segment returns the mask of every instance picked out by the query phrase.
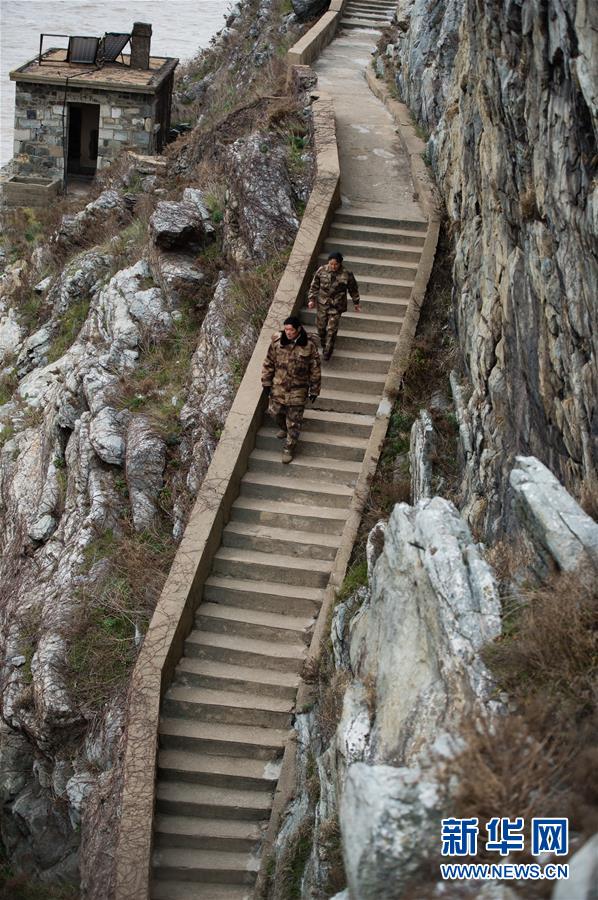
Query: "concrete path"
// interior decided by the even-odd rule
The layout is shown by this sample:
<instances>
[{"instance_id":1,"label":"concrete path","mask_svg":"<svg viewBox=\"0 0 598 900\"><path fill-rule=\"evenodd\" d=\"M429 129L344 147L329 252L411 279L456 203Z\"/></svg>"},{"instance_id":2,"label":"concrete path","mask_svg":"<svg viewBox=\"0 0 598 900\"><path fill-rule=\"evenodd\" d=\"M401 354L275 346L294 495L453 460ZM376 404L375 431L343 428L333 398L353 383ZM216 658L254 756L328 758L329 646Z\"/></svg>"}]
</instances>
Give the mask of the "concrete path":
<instances>
[{"instance_id":1,"label":"concrete path","mask_svg":"<svg viewBox=\"0 0 598 900\"><path fill-rule=\"evenodd\" d=\"M341 190L343 207L348 209L365 207L373 214L397 218L399 211L402 218L425 219L425 215L413 197L414 190L407 159L402 150L394 121L383 103L373 96L365 80L364 71L371 61L371 52L379 36L379 31L352 29L343 29L334 40L323 52L313 67L318 74L318 86L333 96L334 100L341 169Z\"/></svg>"},{"instance_id":2,"label":"concrete path","mask_svg":"<svg viewBox=\"0 0 598 900\"><path fill-rule=\"evenodd\" d=\"M259 871L261 842L270 814L285 744L290 736L297 689L313 626L325 593L419 265L427 228L426 216L412 199L413 189L392 122L384 107L369 91L362 74L373 42L372 32L355 31L350 35L340 34L318 64L321 86L333 94L337 109L343 200L332 221L321 262L333 248L342 251L361 288L362 313L344 313L332 360L323 369L322 391L315 405L306 409L302 435L292 464L281 464L281 442L271 421L262 424L218 551L173 681L161 704L151 900L249 900ZM350 0L346 13L349 22L377 21L393 6L386 0ZM304 307L300 315L307 330L315 330L314 312Z\"/></svg>"}]
</instances>

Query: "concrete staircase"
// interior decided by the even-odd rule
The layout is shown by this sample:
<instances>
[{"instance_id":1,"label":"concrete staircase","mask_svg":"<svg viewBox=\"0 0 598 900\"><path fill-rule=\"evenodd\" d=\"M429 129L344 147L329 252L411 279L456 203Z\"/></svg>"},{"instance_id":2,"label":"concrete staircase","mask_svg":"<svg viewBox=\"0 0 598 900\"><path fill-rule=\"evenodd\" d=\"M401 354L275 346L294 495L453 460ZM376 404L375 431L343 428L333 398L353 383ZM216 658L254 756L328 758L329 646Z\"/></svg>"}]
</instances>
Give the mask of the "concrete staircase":
<instances>
[{"instance_id":1,"label":"concrete staircase","mask_svg":"<svg viewBox=\"0 0 598 900\"><path fill-rule=\"evenodd\" d=\"M324 366L322 392L314 407L307 408L296 458L289 466L281 464L281 443L271 422L263 422L210 575L173 682L163 700L160 727L152 891L152 900L237 900L251 896L259 865L260 839L267 822L294 711L294 701L310 635L327 584L416 272L427 223L394 219L340 209L333 220L322 261L332 249L344 252L346 267L354 271L362 293L362 314L347 312L342 319L333 359ZM304 308L300 315L308 330L314 330L314 313Z\"/></svg>"},{"instance_id":2,"label":"concrete staircase","mask_svg":"<svg viewBox=\"0 0 598 900\"><path fill-rule=\"evenodd\" d=\"M344 28L375 29L382 29L389 25L396 11L396 0L347 0L340 23Z\"/></svg>"}]
</instances>

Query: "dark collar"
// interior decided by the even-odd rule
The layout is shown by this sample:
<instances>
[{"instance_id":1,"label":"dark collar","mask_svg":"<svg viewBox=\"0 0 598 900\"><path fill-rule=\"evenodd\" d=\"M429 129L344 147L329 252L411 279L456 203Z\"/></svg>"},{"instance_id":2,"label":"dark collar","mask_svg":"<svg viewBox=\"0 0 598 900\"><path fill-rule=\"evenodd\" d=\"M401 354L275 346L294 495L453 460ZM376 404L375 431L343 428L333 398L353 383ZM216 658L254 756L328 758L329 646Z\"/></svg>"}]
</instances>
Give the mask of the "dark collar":
<instances>
[{"instance_id":1,"label":"dark collar","mask_svg":"<svg viewBox=\"0 0 598 900\"><path fill-rule=\"evenodd\" d=\"M295 341L293 342L288 339L283 328L280 339L281 346L286 346L291 343L295 343L299 346L303 347L307 345L308 337L306 331L301 327L299 330L299 334Z\"/></svg>"}]
</instances>

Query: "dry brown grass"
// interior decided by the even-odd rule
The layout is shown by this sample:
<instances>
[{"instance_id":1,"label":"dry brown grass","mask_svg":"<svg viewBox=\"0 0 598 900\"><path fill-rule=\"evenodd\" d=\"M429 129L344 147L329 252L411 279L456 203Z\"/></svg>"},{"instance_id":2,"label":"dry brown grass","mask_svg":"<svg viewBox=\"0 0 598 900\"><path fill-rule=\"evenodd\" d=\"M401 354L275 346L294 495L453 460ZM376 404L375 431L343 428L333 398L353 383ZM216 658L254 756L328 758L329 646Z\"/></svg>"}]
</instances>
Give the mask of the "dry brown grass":
<instances>
[{"instance_id":1,"label":"dry brown grass","mask_svg":"<svg viewBox=\"0 0 598 900\"><path fill-rule=\"evenodd\" d=\"M464 722L461 732L465 747L449 765L449 774L456 777L458 786L453 813L458 816L477 816L483 823L495 815L523 816L527 825L533 816L569 816L571 830L588 836L598 828L598 593L593 576L562 574L528 595L524 605L520 604L506 624L506 633L483 653L501 688L509 692L510 710L491 721ZM532 896L544 896L541 886Z\"/></svg>"}]
</instances>

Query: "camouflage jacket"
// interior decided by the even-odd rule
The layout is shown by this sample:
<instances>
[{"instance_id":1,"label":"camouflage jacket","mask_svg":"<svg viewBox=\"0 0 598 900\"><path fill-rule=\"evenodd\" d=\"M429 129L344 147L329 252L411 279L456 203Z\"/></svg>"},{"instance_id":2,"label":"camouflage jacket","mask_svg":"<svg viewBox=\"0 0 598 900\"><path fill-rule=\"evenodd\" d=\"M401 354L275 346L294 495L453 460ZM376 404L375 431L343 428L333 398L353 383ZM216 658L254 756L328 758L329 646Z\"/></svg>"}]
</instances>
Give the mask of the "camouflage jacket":
<instances>
[{"instance_id":1,"label":"camouflage jacket","mask_svg":"<svg viewBox=\"0 0 598 900\"><path fill-rule=\"evenodd\" d=\"M317 396L320 391L321 378L319 353L314 339L302 327L296 340L290 342L284 331L275 333L272 338L262 370L262 386L271 388L271 398L284 405L305 405L309 396Z\"/></svg>"},{"instance_id":2,"label":"camouflage jacket","mask_svg":"<svg viewBox=\"0 0 598 900\"><path fill-rule=\"evenodd\" d=\"M347 311L347 293L349 293L355 306L359 304L360 300L359 290L354 275L342 267L336 272L331 271L326 264L317 269L310 287L308 299L334 308L341 312Z\"/></svg>"}]
</instances>

